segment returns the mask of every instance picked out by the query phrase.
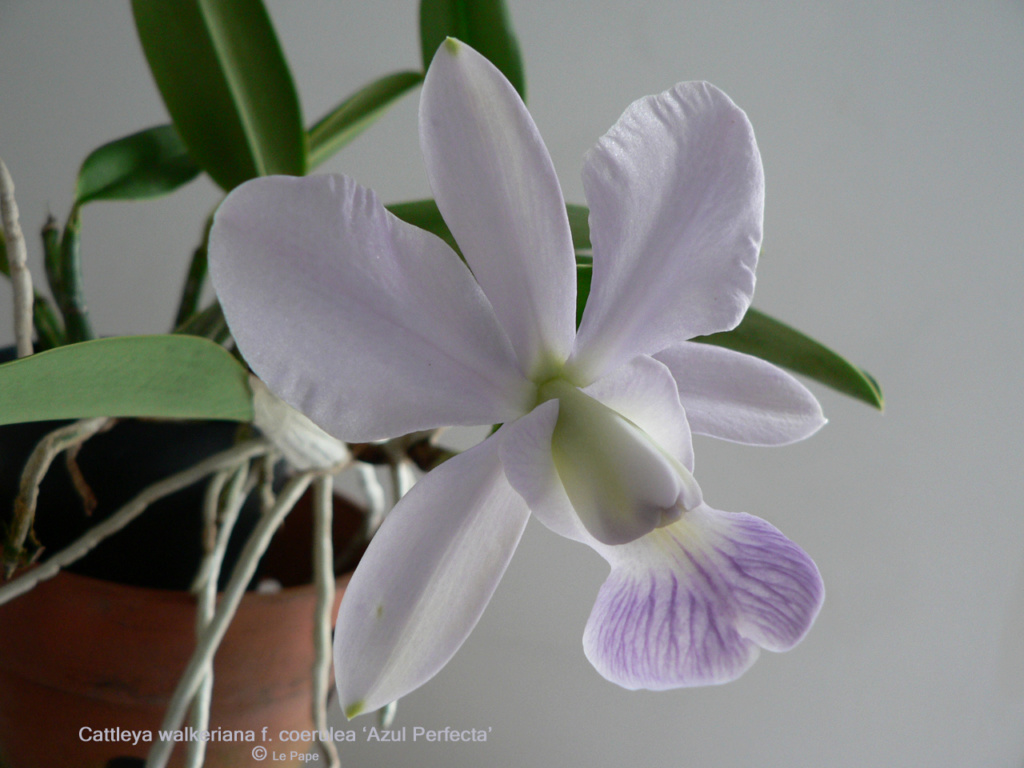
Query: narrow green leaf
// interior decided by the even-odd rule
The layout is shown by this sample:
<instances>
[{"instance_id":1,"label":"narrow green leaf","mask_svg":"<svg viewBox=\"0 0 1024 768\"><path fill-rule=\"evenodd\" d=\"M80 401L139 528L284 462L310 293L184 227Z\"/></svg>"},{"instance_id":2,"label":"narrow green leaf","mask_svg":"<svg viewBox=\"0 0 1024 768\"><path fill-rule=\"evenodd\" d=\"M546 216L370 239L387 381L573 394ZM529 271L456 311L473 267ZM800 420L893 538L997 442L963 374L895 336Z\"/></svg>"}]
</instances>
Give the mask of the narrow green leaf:
<instances>
[{"instance_id":1,"label":"narrow green leaf","mask_svg":"<svg viewBox=\"0 0 1024 768\"><path fill-rule=\"evenodd\" d=\"M181 335L163 335L108 338L64 346L24 358L0 366L0 424L102 416L201 419L250 421L253 413L246 369L223 348L206 339Z\"/></svg>"},{"instance_id":2,"label":"narrow green leaf","mask_svg":"<svg viewBox=\"0 0 1024 768\"><path fill-rule=\"evenodd\" d=\"M880 387L873 377L838 354L804 334L751 307L739 325L733 330L692 339L698 342L714 344L752 355L807 377L879 409L884 409L884 400ZM585 206L567 205L574 244L577 252L577 326L579 325L590 290L592 273L591 245L589 235L589 212Z\"/></svg>"},{"instance_id":3,"label":"narrow green leaf","mask_svg":"<svg viewBox=\"0 0 1024 768\"><path fill-rule=\"evenodd\" d=\"M383 114L396 100L422 81L424 75L419 72L403 71L390 74L368 84L346 99L337 107L309 130L309 168L316 167L351 141Z\"/></svg>"},{"instance_id":4,"label":"narrow green leaf","mask_svg":"<svg viewBox=\"0 0 1024 768\"><path fill-rule=\"evenodd\" d=\"M219 300L215 300L204 309L193 314L186 320L175 328L174 333L203 337L221 344L229 335L229 330Z\"/></svg>"},{"instance_id":5,"label":"narrow green leaf","mask_svg":"<svg viewBox=\"0 0 1024 768\"><path fill-rule=\"evenodd\" d=\"M432 233L446 241L456 252L461 253L433 198L387 205L387 209L398 218Z\"/></svg>"},{"instance_id":6,"label":"narrow green leaf","mask_svg":"<svg viewBox=\"0 0 1024 768\"><path fill-rule=\"evenodd\" d=\"M525 100L526 95L524 70L518 44L504 0L420 0L420 32L422 60L426 71L437 49L447 37L454 37L469 45L491 61L505 76Z\"/></svg>"},{"instance_id":7,"label":"narrow green leaf","mask_svg":"<svg viewBox=\"0 0 1024 768\"><path fill-rule=\"evenodd\" d=\"M76 206L96 200L132 200L153 197L168 193L190 181L199 174L200 169L190 158L186 148L172 125L161 125L132 134L103 145L88 155L79 171L76 188Z\"/></svg>"},{"instance_id":8,"label":"narrow green leaf","mask_svg":"<svg viewBox=\"0 0 1024 768\"><path fill-rule=\"evenodd\" d=\"M92 328L84 294L81 264L81 224L78 207L74 207L65 226L60 244L60 282L61 292L57 297L64 320L68 342L79 342L93 339L95 335Z\"/></svg>"},{"instance_id":9,"label":"narrow green leaf","mask_svg":"<svg viewBox=\"0 0 1024 768\"><path fill-rule=\"evenodd\" d=\"M751 307L739 325L730 331L694 338L692 341L717 345L752 355L812 379L881 410L885 409L881 388L870 374L854 365L840 355L802 333ZM592 263L589 257L577 255L577 327L581 320L591 286Z\"/></svg>"},{"instance_id":10,"label":"narrow green leaf","mask_svg":"<svg viewBox=\"0 0 1024 768\"><path fill-rule=\"evenodd\" d=\"M578 256L577 265L577 282L576 305L576 326L579 327L591 288L592 276L592 263L588 261L581 261Z\"/></svg>"},{"instance_id":11,"label":"narrow green leaf","mask_svg":"<svg viewBox=\"0 0 1024 768\"><path fill-rule=\"evenodd\" d=\"M63 281L61 273L62 261L60 229L56 218L51 214L47 219L41 232L41 238L43 247L44 267L47 280L51 293L59 308L62 304L64 293Z\"/></svg>"},{"instance_id":12,"label":"narrow green leaf","mask_svg":"<svg viewBox=\"0 0 1024 768\"><path fill-rule=\"evenodd\" d=\"M270 18L261 0L131 0L136 26L149 66L177 130L194 161L226 191L258 175L277 174L302 175L306 170L306 137L297 92Z\"/></svg>"},{"instance_id":13,"label":"narrow green leaf","mask_svg":"<svg viewBox=\"0 0 1024 768\"><path fill-rule=\"evenodd\" d=\"M386 206L389 211L400 219L430 232L440 237L461 255L461 253L433 198L392 204ZM585 260L591 248L587 223L588 211L586 207L575 205L566 205L574 246L578 259Z\"/></svg>"},{"instance_id":14,"label":"narrow green leaf","mask_svg":"<svg viewBox=\"0 0 1024 768\"><path fill-rule=\"evenodd\" d=\"M884 400L880 387L872 376L833 351L802 333L763 313L751 308L737 327L731 331L696 338L695 341L714 344L753 355L813 379L834 389L879 409L884 409Z\"/></svg>"},{"instance_id":15,"label":"narrow green leaf","mask_svg":"<svg viewBox=\"0 0 1024 768\"><path fill-rule=\"evenodd\" d=\"M585 206L573 204L567 204L566 206L574 248L577 252L584 251L590 251L592 248L589 231L589 209Z\"/></svg>"}]
</instances>

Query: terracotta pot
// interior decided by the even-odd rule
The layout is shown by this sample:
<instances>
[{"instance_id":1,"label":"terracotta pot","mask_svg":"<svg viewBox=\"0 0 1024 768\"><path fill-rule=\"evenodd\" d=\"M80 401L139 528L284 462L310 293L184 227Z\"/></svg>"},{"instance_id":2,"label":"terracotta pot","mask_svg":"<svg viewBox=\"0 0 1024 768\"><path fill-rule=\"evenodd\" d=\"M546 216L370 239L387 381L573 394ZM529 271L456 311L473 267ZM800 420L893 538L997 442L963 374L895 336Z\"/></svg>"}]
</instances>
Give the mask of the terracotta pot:
<instances>
[{"instance_id":1,"label":"terracotta pot","mask_svg":"<svg viewBox=\"0 0 1024 768\"><path fill-rule=\"evenodd\" d=\"M159 502L64 573L0 608L0 754L15 768L101 768L117 756L145 756L151 744L82 740L106 729L158 732L167 703L194 649L195 601L185 590L200 560L201 508L205 484L199 483ZM207 767L253 766L252 748L261 744L263 726L268 728L267 750L306 752L311 744L283 744L276 736L283 729L311 730L312 623L316 596L311 585L311 511L308 493L284 522L262 560L255 581L271 576L287 588L276 594L247 593L216 657L211 728L256 730L257 743L208 742ZM145 486L232 444L237 426L223 423L141 422L127 419L110 432L94 436L78 454L78 466L100 502L91 515L85 514L62 461L55 462L41 488L34 530L49 552L58 550L119 507ZM5 425L0 430L0 523L11 506L22 466L35 443L57 424ZM334 551L343 552L360 525L361 511L341 497L334 498ZM244 508L229 545L222 573L221 588L259 514L258 502ZM340 570L351 570L361 552L354 552L349 563L336 563ZM171 765L181 765L185 748L177 747ZM274 759L275 766L300 764Z\"/></svg>"},{"instance_id":2,"label":"terracotta pot","mask_svg":"<svg viewBox=\"0 0 1024 768\"><path fill-rule=\"evenodd\" d=\"M171 694L193 648L195 603L187 593L131 587L64 572L22 597L0 607L0 746L11 768L103 768L114 756L145 756L152 743L83 740L107 729L157 732ZM262 743L262 727L268 727L267 750L306 753L311 744L286 744L277 739L280 730L311 730L311 671L314 658L312 632L315 592L311 586L289 587L275 594L247 593L216 657L211 729L254 731L256 742L208 742L207 767L252 766L252 749ZM180 766L186 749L177 745L171 765ZM334 613L348 579L341 577ZM275 761L274 766L299 765L297 761Z\"/></svg>"}]
</instances>

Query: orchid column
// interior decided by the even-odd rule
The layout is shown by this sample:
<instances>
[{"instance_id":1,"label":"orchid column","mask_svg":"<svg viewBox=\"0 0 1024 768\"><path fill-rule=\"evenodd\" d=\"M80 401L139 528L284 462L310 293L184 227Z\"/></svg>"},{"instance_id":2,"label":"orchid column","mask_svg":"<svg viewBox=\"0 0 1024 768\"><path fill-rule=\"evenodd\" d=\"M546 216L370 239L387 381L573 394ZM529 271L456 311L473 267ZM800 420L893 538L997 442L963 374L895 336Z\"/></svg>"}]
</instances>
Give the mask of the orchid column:
<instances>
[{"instance_id":1,"label":"orchid column","mask_svg":"<svg viewBox=\"0 0 1024 768\"><path fill-rule=\"evenodd\" d=\"M466 262L439 239L388 214L373 192L342 176L256 179L234 190L217 213L210 240L211 273L234 337L249 364L270 389L340 440L370 441L448 425L502 424L488 439L427 474L393 510L370 545L345 595L335 636L335 660L340 700L348 717L378 708L423 684L446 664L476 624L512 556L531 511L549 529L593 548L612 565L583 635L587 656L604 677L629 688L664 688L725 682L747 670L760 649L787 650L807 633L824 599L820 575L805 553L762 519L709 508L695 479L691 431L750 444L775 445L803 439L825 423L815 398L790 375L756 358L686 340L736 326L751 302L763 217L763 171L749 121L727 96L707 83L686 83L633 104L585 158L584 177L593 246L593 286L580 328L575 330L575 263L565 205L549 155L521 99L501 74L471 48L450 38L435 55L424 84L420 112L421 142L432 190Z\"/></svg>"}]
</instances>

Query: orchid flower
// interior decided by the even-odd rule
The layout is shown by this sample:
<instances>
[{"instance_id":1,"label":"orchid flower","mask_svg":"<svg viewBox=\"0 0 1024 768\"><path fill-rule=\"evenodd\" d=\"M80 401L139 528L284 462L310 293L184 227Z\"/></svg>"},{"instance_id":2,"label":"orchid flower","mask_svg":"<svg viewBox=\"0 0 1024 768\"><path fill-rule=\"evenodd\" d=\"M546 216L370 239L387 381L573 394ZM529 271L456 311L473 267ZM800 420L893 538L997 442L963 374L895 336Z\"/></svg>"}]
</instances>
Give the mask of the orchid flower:
<instances>
[{"instance_id":1,"label":"orchid flower","mask_svg":"<svg viewBox=\"0 0 1024 768\"><path fill-rule=\"evenodd\" d=\"M503 425L489 437L428 473L393 509L364 555L342 601L335 637L336 682L346 716L374 710L422 685L447 663L475 626L506 568L531 513L552 531L591 547L612 566L584 632L584 652L602 676L625 687L659 689L726 682L746 671L762 649L787 650L804 637L824 600L820 574L807 554L758 517L712 510L694 479L691 431L748 444L783 444L807 437L824 423L819 405L805 387L783 371L759 359L688 339L735 327L750 304L762 234L764 174L748 118L725 94L707 83L686 83L634 103L585 158L583 177L593 245L593 286L578 332L575 326L575 261L564 201L550 157L523 102L500 72L470 47L449 38L435 56L424 81L420 110L421 146L439 209L464 254L465 262L439 238L393 217L372 192L344 176L258 178L231 192L217 213L210 240L211 273L233 335L250 366L271 390L337 438L360 443L447 425Z\"/></svg>"}]
</instances>

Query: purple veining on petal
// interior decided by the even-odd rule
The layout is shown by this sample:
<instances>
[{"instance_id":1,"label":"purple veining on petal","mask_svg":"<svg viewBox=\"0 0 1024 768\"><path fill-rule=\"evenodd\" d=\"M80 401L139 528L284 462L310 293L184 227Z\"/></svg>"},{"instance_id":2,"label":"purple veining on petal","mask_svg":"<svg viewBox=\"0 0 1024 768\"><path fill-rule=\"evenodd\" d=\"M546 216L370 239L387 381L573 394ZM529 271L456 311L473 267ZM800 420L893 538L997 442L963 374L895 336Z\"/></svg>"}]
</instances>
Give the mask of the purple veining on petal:
<instances>
[{"instance_id":1,"label":"purple veining on petal","mask_svg":"<svg viewBox=\"0 0 1024 768\"><path fill-rule=\"evenodd\" d=\"M806 553L774 527L751 515L731 514L736 533L743 533L744 540L737 536L726 544L714 547L714 552L732 567L733 572L728 578L740 613L741 633L768 650L783 651L793 647L805 636L824 598L824 587L818 570ZM727 551L728 543L736 550L730 557Z\"/></svg>"},{"instance_id":2,"label":"purple veining on petal","mask_svg":"<svg viewBox=\"0 0 1024 768\"><path fill-rule=\"evenodd\" d=\"M806 634L818 612L824 593L818 570L806 554L769 524L746 514L722 513L704 507L686 515L681 521L628 545L600 548L614 568L600 591L584 635L584 646L589 659L603 676L627 688L661 689L728 682L742 674L756 659L761 647L775 651L790 649Z\"/></svg>"}]
</instances>

